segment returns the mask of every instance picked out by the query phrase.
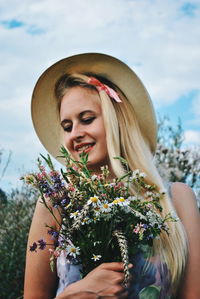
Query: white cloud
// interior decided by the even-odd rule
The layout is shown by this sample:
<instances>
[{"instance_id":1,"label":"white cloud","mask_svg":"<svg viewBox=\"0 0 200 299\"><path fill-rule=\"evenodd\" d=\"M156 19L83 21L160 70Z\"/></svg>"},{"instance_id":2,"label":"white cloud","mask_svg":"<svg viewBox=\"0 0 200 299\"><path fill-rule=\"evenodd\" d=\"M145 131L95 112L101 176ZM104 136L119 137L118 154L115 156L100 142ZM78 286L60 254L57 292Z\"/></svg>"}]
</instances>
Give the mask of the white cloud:
<instances>
[{"instance_id":1,"label":"white cloud","mask_svg":"<svg viewBox=\"0 0 200 299\"><path fill-rule=\"evenodd\" d=\"M199 145L200 145L200 132L198 131L192 130L188 130L184 132L184 143L188 144Z\"/></svg>"},{"instance_id":2,"label":"white cloud","mask_svg":"<svg viewBox=\"0 0 200 299\"><path fill-rule=\"evenodd\" d=\"M200 92L199 92L193 101L192 106L192 111L194 115L193 123L198 124L196 125L200 125Z\"/></svg>"},{"instance_id":3,"label":"white cloud","mask_svg":"<svg viewBox=\"0 0 200 299\"><path fill-rule=\"evenodd\" d=\"M183 0L177 1L172 0L164 1L156 0L152 1L146 0L83 0L58 0L55 6L55 0L12 0L12 5L4 0L0 2L0 42L1 46L0 55L0 85L1 89L0 102L0 124L1 128L0 147L12 150L15 154L15 158L18 162L17 168L22 158L21 153L25 152L23 162L26 168L32 163L32 157L40 151L39 142L32 128L30 113L30 100L34 84L41 73L54 62L67 56L82 52L101 52L116 56L124 61L134 69L146 86L157 107L163 106L174 103L177 99L193 90L199 90L200 69L198 65L200 58L200 9L199 0L188 2L194 6L187 7L188 1ZM11 29L6 28L2 22L13 20L20 21L24 25ZM199 98L193 104L194 119L198 119L199 103Z\"/></svg>"}]
</instances>

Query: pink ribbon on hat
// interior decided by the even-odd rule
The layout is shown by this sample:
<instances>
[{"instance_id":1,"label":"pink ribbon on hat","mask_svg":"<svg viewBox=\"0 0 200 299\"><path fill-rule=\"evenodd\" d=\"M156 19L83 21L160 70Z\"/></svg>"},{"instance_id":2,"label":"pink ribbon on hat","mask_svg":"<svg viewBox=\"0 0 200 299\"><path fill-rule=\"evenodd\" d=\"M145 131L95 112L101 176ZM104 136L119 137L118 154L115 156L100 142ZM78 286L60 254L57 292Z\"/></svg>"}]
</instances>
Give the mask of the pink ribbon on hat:
<instances>
[{"instance_id":1,"label":"pink ribbon on hat","mask_svg":"<svg viewBox=\"0 0 200 299\"><path fill-rule=\"evenodd\" d=\"M98 91L104 90L108 96L112 98L117 102L122 102L118 95L115 91L115 90L111 88L105 84L102 83L97 79L93 77L90 77L87 82L87 83L95 86Z\"/></svg>"}]
</instances>

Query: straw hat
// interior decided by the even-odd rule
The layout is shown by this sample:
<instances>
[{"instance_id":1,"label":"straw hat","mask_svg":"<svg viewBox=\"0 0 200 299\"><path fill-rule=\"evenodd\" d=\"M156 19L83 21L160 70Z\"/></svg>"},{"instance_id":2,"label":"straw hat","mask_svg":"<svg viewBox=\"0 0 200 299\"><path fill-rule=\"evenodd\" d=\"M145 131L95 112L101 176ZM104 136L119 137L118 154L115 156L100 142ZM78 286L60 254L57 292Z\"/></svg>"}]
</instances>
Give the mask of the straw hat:
<instances>
[{"instance_id":1,"label":"straw hat","mask_svg":"<svg viewBox=\"0 0 200 299\"><path fill-rule=\"evenodd\" d=\"M103 76L119 87L133 106L142 132L148 141L151 150L154 154L156 148L157 132L157 126L155 114L149 94L141 81L135 73L123 62L111 56L98 53L85 53L83 54L75 55L61 60L49 67L39 78L35 86L32 97L32 103L31 107L33 124L36 132L41 142L50 154L56 158L60 154L61 138L61 129L57 105L57 101L54 94L54 90L55 84L61 75L75 73L92 73Z\"/></svg>"}]
</instances>

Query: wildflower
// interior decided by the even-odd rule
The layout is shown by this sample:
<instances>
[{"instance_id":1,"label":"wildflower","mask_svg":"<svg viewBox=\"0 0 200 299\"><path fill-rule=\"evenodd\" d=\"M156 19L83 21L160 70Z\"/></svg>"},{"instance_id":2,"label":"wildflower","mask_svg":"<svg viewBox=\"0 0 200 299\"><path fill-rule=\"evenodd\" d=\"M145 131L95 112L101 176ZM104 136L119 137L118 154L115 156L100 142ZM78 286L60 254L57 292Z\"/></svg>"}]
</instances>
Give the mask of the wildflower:
<instances>
[{"instance_id":1,"label":"wildflower","mask_svg":"<svg viewBox=\"0 0 200 299\"><path fill-rule=\"evenodd\" d=\"M37 245L35 241L32 246L31 245L29 250L32 252L35 251L36 253Z\"/></svg>"},{"instance_id":2,"label":"wildflower","mask_svg":"<svg viewBox=\"0 0 200 299\"><path fill-rule=\"evenodd\" d=\"M76 219L78 217L79 213L78 209L76 212L70 213L70 218Z\"/></svg>"},{"instance_id":3,"label":"wildflower","mask_svg":"<svg viewBox=\"0 0 200 299\"><path fill-rule=\"evenodd\" d=\"M146 176L146 174L142 172L141 173L139 169L137 169L132 172L132 177L131 175L130 179L133 180L140 178L145 178Z\"/></svg>"},{"instance_id":4,"label":"wildflower","mask_svg":"<svg viewBox=\"0 0 200 299\"><path fill-rule=\"evenodd\" d=\"M102 197L106 197L108 195L106 193L102 193L101 195Z\"/></svg>"},{"instance_id":5,"label":"wildflower","mask_svg":"<svg viewBox=\"0 0 200 299\"><path fill-rule=\"evenodd\" d=\"M79 168L77 166L73 165L72 168L74 171L79 171Z\"/></svg>"},{"instance_id":6,"label":"wildflower","mask_svg":"<svg viewBox=\"0 0 200 299\"><path fill-rule=\"evenodd\" d=\"M64 206L70 201L66 198L64 198L63 200L62 198L61 205Z\"/></svg>"},{"instance_id":7,"label":"wildflower","mask_svg":"<svg viewBox=\"0 0 200 299\"><path fill-rule=\"evenodd\" d=\"M57 239L59 235L60 234L56 231L50 230L48 230L48 234L52 235L52 239L54 240L58 240Z\"/></svg>"},{"instance_id":8,"label":"wildflower","mask_svg":"<svg viewBox=\"0 0 200 299\"><path fill-rule=\"evenodd\" d=\"M72 257L76 258L77 255L80 255L80 248L79 247L69 246L71 245L67 246L66 250L67 250L68 255L72 256Z\"/></svg>"},{"instance_id":9,"label":"wildflower","mask_svg":"<svg viewBox=\"0 0 200 299\"><path fill-rule=\"evenodd\" d=\"M38 240L38 245L39 249L44 250L46 247L47 243L42 239Z\"/></svg>"},{"instance_id":10,"label":"wildflower","mask_svg":"<svg viewBox=\"0 0 200 299\"><path fill-rule=\"evenodd\" d=\"M101 260L99 259L103 256L99 255L94 255L93 253L93 257L91 259L95 261Z\"/></svg>"},{"instance_id":11,"label":"wildflower","mask_svg":"<svg viewBox=\"0 0 200 299\"><path fill-rule=\"evenodd\" d=\"M22 179L26 182L25 183L33 185L37 186L36 185L37 181L34 175L32 174L27 174L29 175L25 175L25 176L20 179Z\"/></svg>"},{"instance_id":12,"label":"wildflower","mask_svg":"<svg viewBox=\"0 0 200 299\"><path fill-rule=\"evenodd\" d=\"M95 241L94 244L94 246L98 245L102 243L102 241Z\"/></svg>"},{"instance_id":13,"label":"wildflower","mask_svg":"<svg viewBox=\"0 0 200 299\"><path fill-rule=\"evenodd\" d=\"M116 200L113 200L112 204L114 205L118 205L119 201L118 203L118 199L114 199Z\"/></svg>"},{"instance_id":14,"label":"wildflower","mask_svg":"<svg viewBox=\"0 0 200 299\"><path fill-rule=\"evenodd\" d=\"M137 179L139 175L139 173L140 173L138 169L137 169L133 171L131 176L130 179L131 180Z\"/></svg>"},{"instance_id":15,"label":"wildflower","mask_svg":"<svg viewBox=\"0 0 200 299\"><path fill-rule=\"evenodd\" d=\"M90 197L90 198L87 203L88 203L89 206L91 204L95 207L100 206L101 203L97 196L92 196L94 197Z\"/></svg>"},{"instance_id":16,"label":"wildflower","mask_svg":"<svg viewBox=\"0 0 200 299\"><path fill-rule=\"evenodd\" d=\"M148 204L146 205L148 209L152 209L153 207L154 206L150 203L146 203Z\"/></svg>"},{"instance_id":17,"label":"wildflower","mask_svg":"<svg viewBox=\"0 0 200 299\"><path fill-rule=\"evenodd\" d=\"M75 190L74 186L72 184L68 184L68 186L67 186L69 191L74 192Z\"/></svg>"},{"instance_id":18,"label":"wildflower","mask_svg":"<svg viewBox=\"0 0 200 299\"><path fill-rule=\"evenodd\" d=\"M100 209L101 211L101 212L105 213L109 213L111 210L110 206L106 200L102 205Z\"/></svg>"},{"instance_id":19,"label":"wildflower","mask_svg":"<svg viewBox=\"0 0 200 299\"><path fill-rule=\"evenodd\" d=\"M140 173L139 174L140 179L141 178L145 178L146 176L146 174L142 172Z\"/></svg>"},{"instance_id":20,"label":"wildflower","mask_svg":"<svg viewBox=\"0 0 200 299\"><path fill-rule=\"evenodd\" d=\"M154 212L153 213L150 209L146 214L146 215L148 219L148 222L149 220L151 226L160 225L158 224L162 223L162 219L161 216L160 216Z\"/></svg>"},{"instance_id":21,"label":"wildflower","mask_svg":"<svg viewBox=\"0 0 200 299\"><path fill-rule=\"evenodd\" d=\"M139 234L139 239L142 240L143 238L143 234L147 227L145 224L139 223L141 224L137 224L133 230L134 233Z\"/></svg>"},{"instance_id":22,"label":"wildflower","mask_svg":"<svg viewBox=\"0 0 200 299\"><path fill-rule=\"evenodd\" d=\"M145 194L145 195L147 198L151 198L153 196L153 192L149 191L148 190Z\"/></svg>"},{"instance_id":23,"label":"wildflower","mask_svg":"<svg viewBox=\"0 0 200 299\"><path fill-rule=\"evenodd\" d=\"M96 180L98 177L97 175L92 175L91 178L92 181Z\"/></svg>"},{"instance_id":24,"label":"wildflower","mask_svg":"<svg viewBox=\"0 0 200 299\"><path fill-rule=\"evenodd\" d=\"M119 206L128 206L130 202L123 197L120 197L116 199Z\"/></svg>"},{"instance_id":25,"label":"wildflower","mask_svg":"<svg viewBox=\"0 0 200 299\"><path fill-rule=\"evenodd\" d=\"M91 218L90 220L89 217L85 217L82 221L81 224L83 225L91 222Z\"/></svg>"},{"instance_id":26,"label":"wildflower","mask_svg":"<svg viewBox=\"0 0 200 299\"><path fill-rule=\"evenodd\" d=\"M39 168L41 172L45 172L45 167L43 165L39 165Z\"/></svg>"},{"instance_id":27,"label":"wildflower","mask_svg":"<svg viewBox=\"0 0 200 299\"><path fill-rule=\"evenodd\" d=\"M51 248L49 248L49 253L55 257L56 257L56 258L60 256L61 252L58 248L55 250L54 250Z\"/></svg>"},{"instance_id":28,"label":"wildflower","mask_svg":"<svg viewBox=\"0 0 200 299\"><path fill-rule=\"evenodd\" d=\"M114 186L115 190L116 190L121 188L124 187L124 183L123 182L119 182Z\"/></svg>"},{"instance_id":29,"label":"wildflower","mask_svg":"<svg viewBox=\"0 0 200 299\"><path fill-rule=\"evenodd\" d=\"M99 216L101 211L100 207L95 207L94 210L96 218L97 217Z\"/></svg>"}]
</instances>

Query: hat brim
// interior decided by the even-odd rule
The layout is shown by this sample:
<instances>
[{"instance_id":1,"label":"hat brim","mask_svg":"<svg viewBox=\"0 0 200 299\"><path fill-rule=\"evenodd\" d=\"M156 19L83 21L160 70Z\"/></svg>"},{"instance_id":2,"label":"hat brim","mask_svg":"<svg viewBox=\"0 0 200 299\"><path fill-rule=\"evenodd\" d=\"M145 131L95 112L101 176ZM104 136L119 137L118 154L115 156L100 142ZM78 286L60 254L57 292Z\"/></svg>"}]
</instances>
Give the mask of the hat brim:
<instances>
[{"instance_id":1,"label":"hat brim","mask_svg":"<svg viewBox=\"0 0 200 299\"><path fill-rule=\"evenodd\" d=\"M150 148L153 154L156 148L157 136L157 124L154 109L149 94L141 81L132 69L131 69L123 62L109 55L97 53L86 53L82 54L71 56L61 60L51 66L41 75L36 84L33 92L32 99L31 109L33 124L36 132L41 142L50 154L57 159L60 153L61 139L61 129L57 101L54 94L55 83L63 74L82 73L92 73L103 76L118 86L133 106L141 130L143 135L149 144ZM61 163L64 161L58 159Z\"/></svg>"}]
</instances>

